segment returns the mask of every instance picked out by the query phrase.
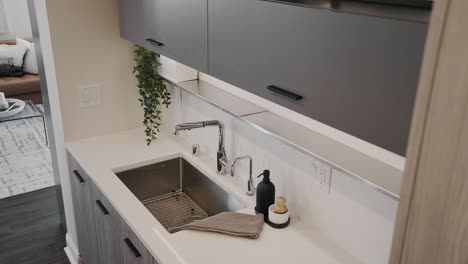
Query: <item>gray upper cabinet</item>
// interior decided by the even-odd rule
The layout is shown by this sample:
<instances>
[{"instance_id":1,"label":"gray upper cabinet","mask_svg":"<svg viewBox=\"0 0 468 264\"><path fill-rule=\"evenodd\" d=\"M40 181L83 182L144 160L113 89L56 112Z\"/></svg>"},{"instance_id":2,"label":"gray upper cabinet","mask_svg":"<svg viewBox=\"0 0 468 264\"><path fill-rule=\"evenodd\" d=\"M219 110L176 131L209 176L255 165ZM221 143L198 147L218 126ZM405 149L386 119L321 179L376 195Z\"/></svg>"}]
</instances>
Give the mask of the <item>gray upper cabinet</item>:
<instances>
[{"instance_id":1,"label":"gray upper cabinet","mask_svg":"<svg viewBox=\"0 0 468 264\"><path fill-rule=\"evenodd\" d=\"M405 153L427 28L427 24L351 14L341 13L318 9L254 0L210 0L208 9L209 37L209 74L326 124L401 155ZM275 87L291 92L294 94L285 93Z\"/></svg>"},{"instance_id":2,"label":"gray upper cabinet","mask_svg":"<svg viewBox=\"0 0 468 264\"><path fill-rule=\"evenodd\" d=\"M207 0L144 0L144 15L145 23L144 34L145 46L160 54L197 69L201 71L207 72L208 63L207 30Z\"/></svg>"},{"instance_id":3,"label":"gray upper cabinet","mask_svg":"<svg viewBox=\"0 0 468 264\"><path fill-rule=\"evenodd\" d=\"M119 24L121 37L130 41L133 43L142 45L144 36L144 19L143 15L144 5L144 0L118 0Z\"/></svg>"},{"instance_id":4,"label":"gray upper cabinet","mask_svg":"<svg viewBox=\"0 0 468 264\"><path fill-rule=\"evenodd\" d=\"M119 8L120 30L122 37L193 68L209 74L342 131L401 155L405 154L409 130L427 29L427 23L361 15L260 0L118 0Z\"/></svg>"}]
</instances>

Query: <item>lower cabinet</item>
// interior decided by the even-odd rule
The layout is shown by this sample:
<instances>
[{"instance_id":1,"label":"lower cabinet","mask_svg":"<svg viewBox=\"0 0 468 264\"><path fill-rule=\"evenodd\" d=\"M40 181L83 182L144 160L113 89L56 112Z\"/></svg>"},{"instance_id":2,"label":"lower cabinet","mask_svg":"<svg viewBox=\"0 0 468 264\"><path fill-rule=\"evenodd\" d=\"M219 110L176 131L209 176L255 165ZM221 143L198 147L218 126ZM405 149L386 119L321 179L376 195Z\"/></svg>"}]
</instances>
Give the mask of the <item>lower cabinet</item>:
<instances>
[{"instance_id":1,"label":"lower cabinet","mask_svg":"<svg viewBox=\"0 0 468 264\"><path fill-rule=\"evenodd\" d=\"M105 264L122 263L120 260L118 245L119 233L115 231L118 230L120 217L97 187L91 181L91 198L92 198L90 211L95 215L94 220L96 240L98 245L99 257L99 264Z\"/></svg>"},{"instance_id":2,"label":"lower cabinet","mask_svg":"<svg viewBox=\"0 0 468 264\"><path fill-rule=\"evenodd\" d=\"M71 170L70 179L73 203L76 220L76 224L80 256L83 264L159 264L157 262L136 235L109 202L87 174L83 171L73 158L69 153L68 158Z\"/></svg>"},{"instance_id":3,"label":"lower cabinet","mask_svg":"<svg viewBox=\"0 0 468 264\"><path fill-rule=\"evenodd\" d=\"M91 197L91 181L87 175L78 167L76 162L69 157L70 165L69 163L69 168L71 168L70 181L74 210L76 219L75 219L77 231L78 245L81 258L84 260L83 263L88 264L99 264L98 243L95 237L96 231L94 223L94 213L91 209L90 211L92 198Z\"/></svg>"},{"instance_id":4,"label":"lower cabinet","mask_svg":"<svg viewBox=\"0 0 468 264\"><path fill-rule=\"evenodd\" d=\"M157 263L152 256L147 250L143 244L132 231L122 218L120 221L120 236L118 240L121 262L119 263L129 264L133 263L138 264L150 264Z\"/></svg>"}]
</instances>

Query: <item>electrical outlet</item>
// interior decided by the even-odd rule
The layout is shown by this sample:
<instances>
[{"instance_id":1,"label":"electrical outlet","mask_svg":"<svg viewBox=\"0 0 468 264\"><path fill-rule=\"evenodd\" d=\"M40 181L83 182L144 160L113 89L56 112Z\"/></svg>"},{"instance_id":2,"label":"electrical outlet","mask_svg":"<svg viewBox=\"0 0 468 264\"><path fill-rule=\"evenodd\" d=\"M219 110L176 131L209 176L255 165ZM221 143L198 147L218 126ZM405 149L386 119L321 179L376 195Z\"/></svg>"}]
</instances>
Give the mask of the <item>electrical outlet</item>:
<instances>
[{"instance_id":1,"label":"electrical outlet","mask_svg":"<svg viewBox=\"0 0 468 264\"><path fill-rule=\"evenodd\" d=\"M331 179L331 167L319 161L316 161L316 179L320 189L327 193L331 192L330 191Z\"/></svg>"},{"instance_id":2,"label":"electrical outlet","mask_svg":"<svg viewBox=\"0 0 468 264\"><path fill-rule=\"evenodd\" d=\"M99 84L93 84L91 85L83 86L79 87L79 94L80 106L81 108L85 108L100 105L101 103L101 88Z\"/></svg>"}]
</instances>

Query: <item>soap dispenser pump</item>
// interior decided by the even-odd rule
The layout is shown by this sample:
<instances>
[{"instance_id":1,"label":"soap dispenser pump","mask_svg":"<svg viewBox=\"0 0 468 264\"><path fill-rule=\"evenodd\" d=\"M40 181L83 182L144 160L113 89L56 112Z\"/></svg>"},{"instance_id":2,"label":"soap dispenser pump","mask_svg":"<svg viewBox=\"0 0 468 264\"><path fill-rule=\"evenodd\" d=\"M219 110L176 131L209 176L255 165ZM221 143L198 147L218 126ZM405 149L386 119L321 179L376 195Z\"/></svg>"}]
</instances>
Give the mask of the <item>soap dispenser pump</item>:
<instances>
[{"instance_id":1,"label":"soap dispenser pump","mask_svg":"<svg viewBox=\"0 0 468 264\"><path fill-rule=\"evenodd\" d=\"M275 188L274 184L270 181L270 170L264 170L264 172L258 176L259 179L262 175L264 180L259 183L257 188L256 203L255 211L258 213L263 213L265 221L268 221L269 206L275 203Z\"/></svg>"}]
</instances>

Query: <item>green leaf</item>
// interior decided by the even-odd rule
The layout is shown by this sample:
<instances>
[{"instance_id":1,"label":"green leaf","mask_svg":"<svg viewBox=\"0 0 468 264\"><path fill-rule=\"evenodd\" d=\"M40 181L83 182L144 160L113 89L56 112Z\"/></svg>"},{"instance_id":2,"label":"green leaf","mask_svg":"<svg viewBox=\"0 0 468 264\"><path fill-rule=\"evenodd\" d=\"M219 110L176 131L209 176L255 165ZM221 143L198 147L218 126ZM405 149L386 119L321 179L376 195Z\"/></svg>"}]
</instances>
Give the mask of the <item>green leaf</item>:
<instances>
[{"instance_id":1,"label":"green leaf","mask_svg":"<svg viewBox=\"0 0 468 264\"><path fill-rule=\"evenodd\" d=\"M143 109L143 124L145 127L146 141L147 145L150 145L152 141L157 139L156 135L160 132L161 109L162 105L169 106L171 98L171 94L168 90L165 80L158 74L158 68L161 64L159 61L160 55L149 50L141 46L135 45L135 56L134 60L136 63L132 71L138 83L137 87L139 91L140 98L138 99Z\"/></svg>"}]
</instances>

